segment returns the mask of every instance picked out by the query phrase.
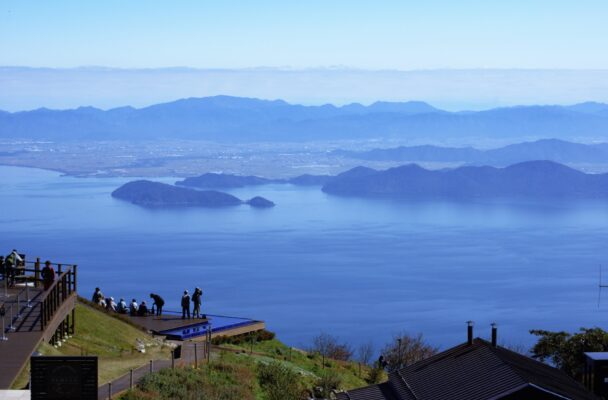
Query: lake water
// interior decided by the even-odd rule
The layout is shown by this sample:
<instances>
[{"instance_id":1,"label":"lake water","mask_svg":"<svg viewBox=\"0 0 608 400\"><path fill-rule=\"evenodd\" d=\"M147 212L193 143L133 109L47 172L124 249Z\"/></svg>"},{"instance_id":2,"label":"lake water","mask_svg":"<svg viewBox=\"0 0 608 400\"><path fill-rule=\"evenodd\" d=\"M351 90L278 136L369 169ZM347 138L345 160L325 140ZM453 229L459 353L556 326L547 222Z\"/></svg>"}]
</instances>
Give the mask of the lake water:
<instances>
[{"instance_id":1,"label":"lake water","mask_svg":"<svg viewBox=\"0 0 608 400\"><path fill-rule=\"evenodd\" d=\"M112 190L130 179L63 177L54 172L24 168L0 167L1 194L0 199L0 252L8 253L13 247L34 257L79 265L79 293L89 298L95 286L100 286L106 296L147 299L150 292L160 293L168 303L166 308L177 309L182 291L199 285L204 291L204 311L211 313L264 319L269 329L290 345L306 347L319 332L328 332L355 345L371 339L379 349L397 332L422 332L431 343L445 348L466 340L465 320L476 320L476 335L488 338L492 321L499 323L499 342L527 346L535 342L528 329L575 330L582 326L605 326L608 309L608 290L600 309L597 305L599 264L605 263L608 278L608 202L545 203L517 201L431 202L372 200L336 197L324 194L317 187L305 188L288 185L270 185L229 191L243 200L260 194L278 204L273 210L248 208L147 210L109 197ZM158 179L170 183L176 179Z\"/></svg>"}]
</instances>

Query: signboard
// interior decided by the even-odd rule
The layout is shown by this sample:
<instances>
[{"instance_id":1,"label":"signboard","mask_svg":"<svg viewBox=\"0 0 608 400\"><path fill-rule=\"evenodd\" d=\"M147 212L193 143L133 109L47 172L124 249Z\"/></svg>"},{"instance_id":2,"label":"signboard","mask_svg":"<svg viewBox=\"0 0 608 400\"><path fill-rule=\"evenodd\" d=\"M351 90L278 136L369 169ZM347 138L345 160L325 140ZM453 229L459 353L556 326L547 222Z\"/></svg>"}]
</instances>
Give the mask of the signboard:
<instances>
[{"instance_id":1,"label":"signboard","mask_svg":"<svg viewBox=\"0 0 608 400\"><path fill-rule=\"evenodd\" d=\"M75 399L90 400L96 400L98 396L98 380L97 376L98 364L97 357L88 357L34 356L30 358L31 372L31 399L50 400L70 400Z\"/></svg>"}]
</instances>

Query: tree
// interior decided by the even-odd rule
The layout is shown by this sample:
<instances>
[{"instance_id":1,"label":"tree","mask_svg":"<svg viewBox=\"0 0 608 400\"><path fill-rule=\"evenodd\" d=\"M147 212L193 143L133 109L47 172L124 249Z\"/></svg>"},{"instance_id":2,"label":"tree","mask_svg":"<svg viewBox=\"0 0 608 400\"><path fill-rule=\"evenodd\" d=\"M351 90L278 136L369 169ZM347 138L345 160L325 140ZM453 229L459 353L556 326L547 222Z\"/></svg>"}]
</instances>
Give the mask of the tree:
<instances>
[{"instance_id":1,"label":"tree","mask_svg":"<svg viewBox=\"0 0 608 400\"><path fill-rule=\"evenodd\" d=\"M330 358L343 361L347 361L351 359L352 355L352 351L349 345L345 343L339 343L338 339L335 337L326 333L321 333L313 339L313 344L310 350L311 352L320 354L322 357L323 368L325 365L325 359Z\"/></svg>"},{"instance_id":2,"label":"tree","mask_svg":"<svg viewBox=\"0 0 608 400\"><path fill-rule=\"evenodd\" d=\"M359 347L357 351L357 360L359 364L359 376L361 376L361 365L366 365L367 367L370 363L374 352L374 347L372 341L367 341L369 342L362 343Z\"/></svg>"},{"instance_id":3,"label":"tree","mask_svg":"<svg viewBox=\"0 0 608 400\"><path fill-rule=\"evenodd\" d=\"M386 345L382 351L382 354L387 365L387 370L392 371L406 366L427 358L437 353L438 349L426 343L423 338L423 335L420 333L415 336L411 336L405 332L394 336L392 341Z\"/></svg>"},{"instance_id":4,"label":"tree","mask_svg":"<svg viewBox=\"0 0 608 400\"><path fill-rule=\"evenodd\" d=\"M554 332L543 330L531 330L530 333L539 337L537 342L532 349L532 356L544 362L548 361L555 366L576 379L581 379L585 361L584 352L597 352L608 351L608 332L596 327L597 328L580 328L579 332L572 334L562 331L558 332Z\"/></svg>"},{"instance_id":5,"label":"tree","mask_svg":"<svg viewBox=\"0 0 608 400\"><path fill-rule=\"evenodd\" d=\"M267 400L279 400L292 399L296 400L302 398L303 392L303 387L299 374L281 363L274 361L268 364L258 364L258 378L261 388L265 392Z\"/></svg>"}]
</instances>

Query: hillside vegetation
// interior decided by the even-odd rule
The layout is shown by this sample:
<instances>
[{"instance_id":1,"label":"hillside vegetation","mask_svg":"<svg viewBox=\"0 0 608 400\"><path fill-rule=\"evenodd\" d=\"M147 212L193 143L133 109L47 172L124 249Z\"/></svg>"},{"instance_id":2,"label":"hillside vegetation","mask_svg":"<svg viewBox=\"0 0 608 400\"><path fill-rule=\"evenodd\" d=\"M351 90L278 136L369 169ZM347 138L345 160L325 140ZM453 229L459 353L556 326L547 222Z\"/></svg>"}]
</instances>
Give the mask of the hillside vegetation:
<instances>
[{"instance_id":1,"label":"hillside vegetation","mask_svg":"<svg viewBox=\"0 0 608 400\"><path fill-rule=\"evenodd\" d=\"M39 347L38 352L44 355L57 356L61 355L66 356L94 355L98 356L99 364L98 377L100 385L125 374L131 369L147 364L152 359L170 359L170 348L164 345L162 341L119 319L111 316L80 301L76 307L76 334L58 348L45 343ZM23 372L14 384L14 388L22 388L27 384L29 376L29 366ZM138 341L145 345L145 353L139 352L137 346Z\"/></svg>"}]
</instances>

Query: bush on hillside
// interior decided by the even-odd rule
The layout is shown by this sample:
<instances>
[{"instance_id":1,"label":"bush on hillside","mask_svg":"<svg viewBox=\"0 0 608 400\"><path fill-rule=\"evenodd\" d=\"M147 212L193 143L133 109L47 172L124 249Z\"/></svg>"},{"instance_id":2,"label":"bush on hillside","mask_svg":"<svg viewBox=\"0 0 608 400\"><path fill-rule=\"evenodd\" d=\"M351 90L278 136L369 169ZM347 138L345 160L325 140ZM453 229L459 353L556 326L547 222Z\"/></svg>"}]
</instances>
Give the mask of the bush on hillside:
<instances>
[{"instance_id":1,"label":"bush on hillside","mask_svg":"<svg viewBox=\"0 0 608 400\"><path fill-rule=\"evenodd\" d=\"M334 371L330 370L325 370L321 372L319 377L315 383L315 396L319 398L330 398L332 391L339 389L342 384L342 380L341 376Z\"/></svg>"},{"instance_id":2,"label":"bush on hillside","mask_svg":"<svg viewBox=\"0 0 608 400\"><path fill-rule=\"evenodd\" d=\"M258 369L258 381L266 396L266 400L297 400L307 398L303 387L300 375L296 372L284 365L278 362L272 362L268 364L259 364Z\"/></svg>"},{"instance_id":3,"label":"bush on hillside","mask_svg":"<svg viewBox=\"0 0 608 400\"><path fill-rule=\"evenodd\" d=\"M137 388L128 392L121 399L126 400L181 400L204 399L239 400L254 400L255 377L250 366L222 360L207 365L200 369L187 368L181 369L165 369L153 374L146 375L140 383Z\"/></svg>"}]
</instances>

